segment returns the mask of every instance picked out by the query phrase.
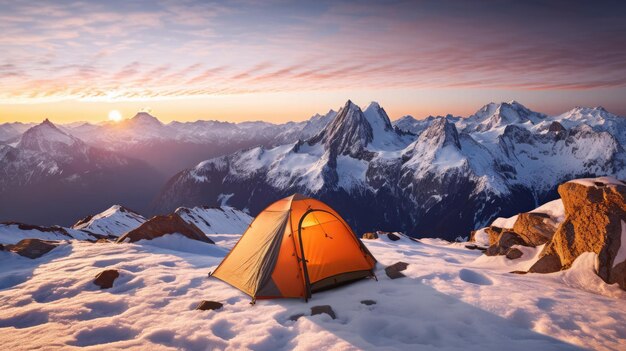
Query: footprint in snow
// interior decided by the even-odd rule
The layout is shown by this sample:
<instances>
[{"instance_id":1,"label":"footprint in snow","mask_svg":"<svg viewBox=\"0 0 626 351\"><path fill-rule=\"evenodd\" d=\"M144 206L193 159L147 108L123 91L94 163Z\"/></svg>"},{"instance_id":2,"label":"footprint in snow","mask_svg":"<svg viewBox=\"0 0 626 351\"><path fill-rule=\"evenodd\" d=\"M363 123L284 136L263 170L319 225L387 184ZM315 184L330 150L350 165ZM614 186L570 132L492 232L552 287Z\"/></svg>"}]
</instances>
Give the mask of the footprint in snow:
<instances>
[{"instance_id":1,"label":"footprint in snow","mask_svg":"<svg viewBox=\"0 0 626 351\"><path fill-rule=\"evenodd\" d=\"M479 285L493 285L493 281L490 278L483 274L472 270L466 269L461 269L459 273L459 278L464 281L468 283Z\"/></svg>"}]
</instances>

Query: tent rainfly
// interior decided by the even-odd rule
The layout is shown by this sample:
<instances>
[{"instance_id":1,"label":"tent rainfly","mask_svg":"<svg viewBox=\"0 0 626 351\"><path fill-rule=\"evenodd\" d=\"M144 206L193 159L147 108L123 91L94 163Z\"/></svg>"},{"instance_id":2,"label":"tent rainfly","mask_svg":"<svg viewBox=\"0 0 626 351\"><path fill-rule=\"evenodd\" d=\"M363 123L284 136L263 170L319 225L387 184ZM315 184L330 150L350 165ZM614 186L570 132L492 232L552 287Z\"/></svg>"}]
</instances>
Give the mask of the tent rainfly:
<instances>
[{"instance_id":1,"label":"tent rainfly","mask_svg":"<svg viewBox=\"0 0 626 351\"><path fill-rule=\"evenodd\" d=\"M373 277L376 260L337 212L323 202L299 194L295 194L273 203L258 215L234 247L211 275L239 289L252 297L253 302L258 299L301 297L308 301L312 293L367 277Z\"/></svg>"}]
</instances>

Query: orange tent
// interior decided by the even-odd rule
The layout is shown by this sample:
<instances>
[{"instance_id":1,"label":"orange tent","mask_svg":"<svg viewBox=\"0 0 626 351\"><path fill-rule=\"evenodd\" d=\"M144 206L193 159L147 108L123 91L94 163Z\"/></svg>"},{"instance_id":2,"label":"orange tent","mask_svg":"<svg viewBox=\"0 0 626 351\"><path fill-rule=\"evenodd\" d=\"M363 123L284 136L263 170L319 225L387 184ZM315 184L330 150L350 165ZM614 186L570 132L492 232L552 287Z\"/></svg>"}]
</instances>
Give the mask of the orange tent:
<instances>
[{"instance_id":1,"label":"orange tent","mask_svg":"<svg viewBox=\"0 0 626 351\"><path fill-rule=\"evenodd\" d=\"M258 215L234 247L211 275L243 291L255 300L264 298L303 297L308 300L313 292L329 288L366 277L374 276L375 259L342 218L332 208L320 201L297 194L295 194L272 204Z\"/></svg>"}]
</instances>

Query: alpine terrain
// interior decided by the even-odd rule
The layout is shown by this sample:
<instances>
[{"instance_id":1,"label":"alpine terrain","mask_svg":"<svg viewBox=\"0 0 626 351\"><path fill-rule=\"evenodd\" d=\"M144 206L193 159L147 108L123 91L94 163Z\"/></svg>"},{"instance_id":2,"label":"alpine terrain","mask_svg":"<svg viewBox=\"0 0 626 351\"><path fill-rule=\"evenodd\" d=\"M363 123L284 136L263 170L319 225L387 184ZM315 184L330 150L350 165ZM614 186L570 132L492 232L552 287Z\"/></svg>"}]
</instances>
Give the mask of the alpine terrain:
<instances>
[{"instance_id":1,"label":"alpine terrain","mask_svg":"<svg viewBox=\"0 0 626 351\"><path fill-rule=\"evenodd\" d=\"M624 178L626 130L624 118L612 114L601 108L576 108L559 116L550 116L532 111L517 102L489 104L467 118L448 116L419 120L406 116L392 123L384 109L374 102L363 110L348 100L329 123L315 135L275 147L258 146L204 161L194 167L181 172L169 180L154 205L161 211L170 211L179 206L212 205L228 204L256 214L273 201L297 192L314 196L338 209L356 230L401 230L418 237L433 232L449 240L485 225L497 216L507 216L532 209L539 204L556 198L556 185L576 177L612 175Z\"/></svg>"}]
</instances>

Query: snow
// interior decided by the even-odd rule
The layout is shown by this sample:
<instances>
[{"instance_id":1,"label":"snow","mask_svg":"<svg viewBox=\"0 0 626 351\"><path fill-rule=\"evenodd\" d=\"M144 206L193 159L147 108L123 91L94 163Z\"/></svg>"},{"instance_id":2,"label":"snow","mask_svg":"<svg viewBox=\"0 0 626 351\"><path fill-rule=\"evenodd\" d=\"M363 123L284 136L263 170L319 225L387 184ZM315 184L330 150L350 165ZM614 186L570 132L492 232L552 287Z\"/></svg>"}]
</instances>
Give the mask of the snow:
<instances>
[{"instance_id":1,"label":"snow","mask_svg":"<svg viewBox=\"0 0 626 351\"><path fill-rule=\"evenodd\" d=\"M183 220L196 226L206 234L242 234L249 226L253 219L250 215L234 208L226 206L217 208L201 207L186 208L184 207L179 208L175 211Z\"/></svg>"},{"instance_id":2,"label":"snow","mask_svg":"<svg viewBox=\"0 0 626 351\"><path fill-rule=\"evenodd\" d=\"M604 186L626 186L622 181L618 180L614 177L598 177L596 178L582 178L571 180L570 179L569 183L573 183L581 185L588 187L598 187L598 182Z\"/></svg>"},{"instance_id":3,"label":"snow","mask_svg":"<svg viewBox=\"0 0 626 351\"><path fill-rule=\"evenodd\" d=\"M369 164L366 160L361 160L353 158L347 155L337 157L337 166L336 170L339 178L338 186L348 191L356 188L360 189L364 189L368 187L366 181L366 174Z\"/></svg>"},{"instance_id":4,"label":"snow","mask_svg":"<svg viewBox=\"0 0 626 351\"><path fill-rule=\"evenodd\" d=\"M586 252L578 256L570 269L552 274L558 277L567 285L571 287L610 297L626 299L626 292L620 289L617 284L609 285L604 282L597 274L598 260L597 254L590 252Z\"/></svg>"},{"instance_id":5,"label":"snow","mask_svg":"<svg viewBox=\"0 0 626 351\"><path fill-rule=\"evenodd\" d=\"M73 239L82 240L95 240L96 238L92 236L87 232L80 230L75 230L70 228L54 227L41 227L42 230L36 229L24 230L26 229L21 229L19 224L9 223L0 223L0 244L15 244L24 239L34 238L44 240L69 240Z\"/></svg>"},{"instance_id":6,"label":"snow","mask_svg":"<svg viewBox=\"0 0 626 351\"><path fill-rule=\"evenodd\" d=\"M97 234L119 236L138 227L147 220L144 217L138 214L124 208L120 205L115 205L100 213L95 215L87 221L73 226L74 229L83 229Z\"/></svg>"},{"instance_id":7,"label":"snow","mask_svg":"<svg viewBox=\"0 0 626 351\"><path fill-rule=\"evenodd\" d=\"M32 260L0 251L0 305L0 334L9 336L2 340L4 349L65 348L89 348L95 350L148 349L203 349L302 350L336 349L345 350L370 349L400 350L413 349L466 350L504 349L511 350L563 350L581 347L600 350L621 349L626 341L626 304L620 302L623 297L607 297L582 289L573 282L582 280L564 273L516 275L508 273L504 267L480 267L475 262L481 253L438 239L388 241L365 239L365 243L379 261L376 272L379 280L364 280L342 287L314 294L309 303L296 299L261 300L250 306L250 298L227 284L206 275L220 263L227 251L226 240L218 240L218 246L192 241L179 235L168 235L158 239L130 244L94 244L76 241L63 245L38 259ZM101 290L92 283L94 276L105 269L116 269L121 273L111 289ZM398 261L407 262L406 278L391 280L384 274L384 267ZM195 306L202 300L220 301L225 307L216 311L195 311ZM335 321L325 314L310 316L310 307L329 304L338 316ZM367 306L359 302L366 299L374 300L377 304ZM612 290L601 281L594 281L595 285ZM305 314L296 321L289 320L295 314ZM577 261L572 272L582 272Z\"/></svg>"},{"instance_id":8,"label":"snow","mask_svg":"<svg viewBox=\"0 0 626 351\"><path fill-rule=\"evenodd\" d=\"M557 199L552 201L551 201L544 204L529 212L532 213L543 213L547 214L558 224L564 221L565 217L565 211L563 203L561 199Z\"/></svg>"},{"instance_id":9,"label":"snow","mask_svg":"<svg viewBox=\"0 0 626 351\"><path fill-rule=\"evenodd\" d=\"M489 237L485 230L487 228L479 228L481 229L477 229L474 235L474 242L477 244L484 246L490 246Z\"/></svg>"},{"instance_id":10,"label":"snow","mask_svg":"<svg viewBox=\"0 0 626 351\"><path fill-rule=\"evenodd\" d=\"M502 217L499 217L494 220L491 225L496 227L509 229L513 227L518 217L518 215L517 215L510 217L506 218Z\"/></svg>"}]
</instances>

